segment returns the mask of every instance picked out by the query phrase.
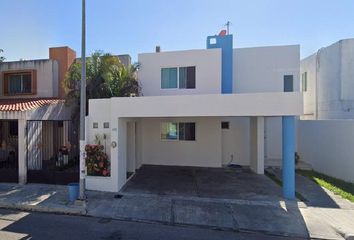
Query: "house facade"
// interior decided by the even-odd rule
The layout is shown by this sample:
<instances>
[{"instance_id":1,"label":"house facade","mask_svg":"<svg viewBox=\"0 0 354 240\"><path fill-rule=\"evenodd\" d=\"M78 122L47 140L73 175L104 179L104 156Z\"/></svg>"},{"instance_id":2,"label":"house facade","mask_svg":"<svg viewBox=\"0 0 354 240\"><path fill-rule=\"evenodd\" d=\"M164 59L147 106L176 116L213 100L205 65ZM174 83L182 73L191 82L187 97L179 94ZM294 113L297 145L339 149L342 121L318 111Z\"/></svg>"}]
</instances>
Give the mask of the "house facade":
<instances>
[{"instance_id":1,"label":"house facade","mask_svg":"<svg viewBox=\"0 0 354 240\"><path fill-rule=\"evenodd\" d=\"M50 173L43 170L55 169L57 166L59 152L62 147L66 147L70 148L67 154L71 157L77 153L76 133L71 124L71 109L65 106L63 99L65 95L62 84L66 73L76 57L76 53L71 49L67 47L49 48L49 59L33 60L25 60L0 63L0 140L1 144L0 151L0 181L5 182L17 182L21 183L41 181L49 183L56 183ZM71 180L75 180L77 174L74 172L74 176Z\"/></svg>"},{"instance_id":2,"label":"house facade","mask_svg":"<svg viewBox=\"0 0 354 240\"><path fill-rule=\"evenodd\" d=\"M110 177L86 176L86 189L117 192L122 188L132 174L144 164L182 166L221 167L233 164L250 167L256 174L263 174L265 164L272 159L283 160L284 188L284 196L290 198L294 197L294 186L295 117L303 114L302 95L299 91L299 71L300 65L298 45L248 48L233 48L233 35L216 35L207 38L206 49L168 52L160 52L139 54L138 60L140 65L138 79L142 89L141 97L99 99L89 100L89 114L86 120L86 139L88 144L95 144L95 139L105 137L104 146L110 160Z\"/></svg>"},{"instance_id":3,"label":"house facade","mask_svg":"<svg viewBox=\"0 0 354 240\"><path fill-rule=\"evenodd\" d=\"M304 120L348 119L354 119L354 92L351 90L354 89L354 69L353 65L354 61L354 39L343 39L329 46L320 49L315 53L301 60L301 86L304 96L304 108L305 114L300 118Z\"/></svg>"}]
</instances>

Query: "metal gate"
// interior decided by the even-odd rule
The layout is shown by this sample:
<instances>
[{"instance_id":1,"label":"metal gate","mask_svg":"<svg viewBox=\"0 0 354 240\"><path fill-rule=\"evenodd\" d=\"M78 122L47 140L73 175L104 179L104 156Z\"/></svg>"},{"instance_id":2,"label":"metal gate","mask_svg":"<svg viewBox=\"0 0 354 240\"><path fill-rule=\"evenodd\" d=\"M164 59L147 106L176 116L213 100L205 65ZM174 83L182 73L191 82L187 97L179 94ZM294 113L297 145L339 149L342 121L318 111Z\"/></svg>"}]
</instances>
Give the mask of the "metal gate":
<instances>
[{"instance_id":1,"label":"metal gate","mask_svg":"<svg viewBox=\"0 0 354 240\"><path fill-rule=\"evenodd\" d=\"M0 182L18 182L18 120L0 120Z\"/></svg>"},{"instance_id":2,"label":"metal gate","mask_svg":"<svg viewBox=\"0 0 354 240\"><path fill-rule=\"evenodd\" d=\"M65 184L72 182L77 182L79 179L79 155L77 130L73 128L73 125L71 121L35 121L32 120L27 122L26 130L27 134L26 142L27 140L27 181L30 183Z\"/></svg>"}]
</instances>

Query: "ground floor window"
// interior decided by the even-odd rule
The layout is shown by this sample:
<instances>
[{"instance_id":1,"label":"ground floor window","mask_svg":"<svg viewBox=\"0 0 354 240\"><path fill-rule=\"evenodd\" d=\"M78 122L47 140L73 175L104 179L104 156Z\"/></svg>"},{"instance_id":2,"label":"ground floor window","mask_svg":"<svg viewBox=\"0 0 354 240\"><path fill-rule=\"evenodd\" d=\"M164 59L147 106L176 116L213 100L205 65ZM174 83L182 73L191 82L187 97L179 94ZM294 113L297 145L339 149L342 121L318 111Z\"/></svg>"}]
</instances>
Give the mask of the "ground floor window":
<instances>
[{"instance_id":1,"label":"ground floor window","mask_svg":"<svg viewBox=\"0 0 354 240\"><path fill-rule=\"evenodd\" d=\"M161 125L161 139L164 140L171 140L190 141L195 141L195 123L193 122L163 122Z\"/></svg>"}]
</instances>

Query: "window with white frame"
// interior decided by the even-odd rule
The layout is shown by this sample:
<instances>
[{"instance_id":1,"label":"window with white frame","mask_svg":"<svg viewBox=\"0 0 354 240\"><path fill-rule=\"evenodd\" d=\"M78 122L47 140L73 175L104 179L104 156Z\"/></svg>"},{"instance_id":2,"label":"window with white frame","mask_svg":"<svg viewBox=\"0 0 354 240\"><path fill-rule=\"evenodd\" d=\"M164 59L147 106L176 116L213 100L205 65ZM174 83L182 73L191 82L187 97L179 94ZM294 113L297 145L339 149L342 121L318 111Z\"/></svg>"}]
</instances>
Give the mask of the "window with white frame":
<instances>
[{"instance_id":1,"label":"window with white frame","mask_svg":"<svg viewBox=\"0 0 354 240\"><path fill-rule=\"evenodd\" d=\"M161 139L164 140L194 141L195 141L195 123L193 122L163 122L161 125Z\"/></svg>"},{"instance_id":2,"label":"window with white frame","mask_svg":"<svg viewBox=\"0 0 354 240\"><path fill-rule=\"evenodd\" d=\"M162 89L177 88L177 68L162 68L161 71L161 87Z\"/></svg>"},{"instance_id":3,"label":"window with white frame","mask_svg":"<svg viewBox=\"0 0 354 240\"><path fill-rule=\"evenodd\" d=\"M180 67L162 68L161 71L161 88L164 89L177 89L175 88L184 89L194 89L196 86L196 75L195 66L189 66L187 67Z\"/></svg>"}]
</instances>

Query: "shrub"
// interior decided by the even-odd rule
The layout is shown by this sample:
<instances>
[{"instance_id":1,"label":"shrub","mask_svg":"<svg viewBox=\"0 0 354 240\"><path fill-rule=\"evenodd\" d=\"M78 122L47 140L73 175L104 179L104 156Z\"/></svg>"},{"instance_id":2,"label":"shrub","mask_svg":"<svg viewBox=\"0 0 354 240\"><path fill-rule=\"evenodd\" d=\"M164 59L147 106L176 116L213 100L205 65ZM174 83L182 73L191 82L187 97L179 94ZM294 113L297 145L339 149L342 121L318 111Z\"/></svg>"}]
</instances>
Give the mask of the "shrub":
<instances>
[{"instance_id":1,"label":"shrub","mask_svg":"<svg viewBox=\"0 0 354 240\"><path fill-rule=\"evenodd\" d=\"M104 177L110 176L110 162L109 162L107 154L103 151L104 147L101 145L86 145L85 147L86 155L86 159L85 157L87 169L87 175L92 176L106 176Z\"/></svg>"}]
</instances>

